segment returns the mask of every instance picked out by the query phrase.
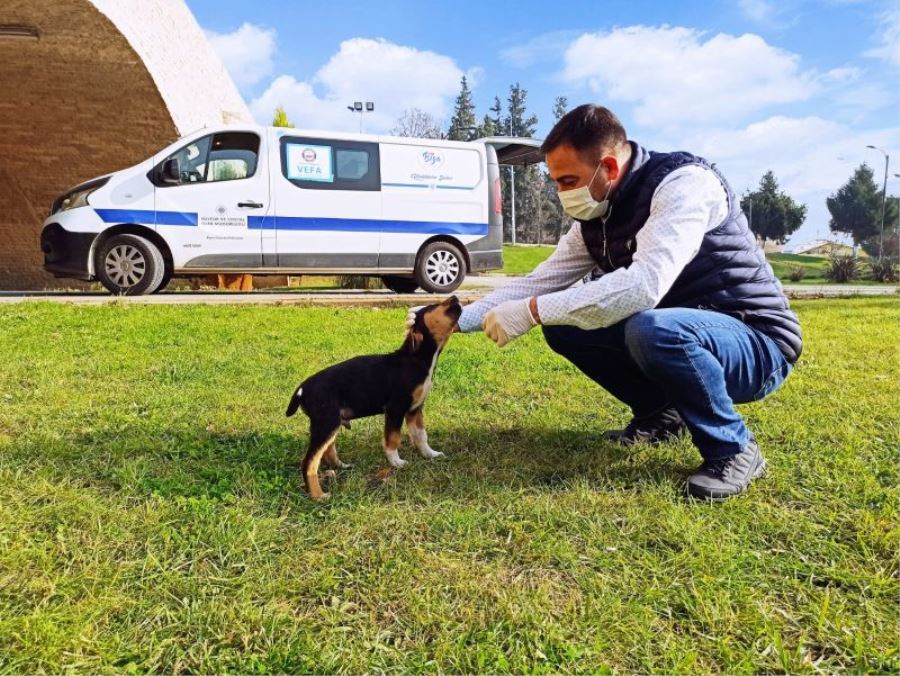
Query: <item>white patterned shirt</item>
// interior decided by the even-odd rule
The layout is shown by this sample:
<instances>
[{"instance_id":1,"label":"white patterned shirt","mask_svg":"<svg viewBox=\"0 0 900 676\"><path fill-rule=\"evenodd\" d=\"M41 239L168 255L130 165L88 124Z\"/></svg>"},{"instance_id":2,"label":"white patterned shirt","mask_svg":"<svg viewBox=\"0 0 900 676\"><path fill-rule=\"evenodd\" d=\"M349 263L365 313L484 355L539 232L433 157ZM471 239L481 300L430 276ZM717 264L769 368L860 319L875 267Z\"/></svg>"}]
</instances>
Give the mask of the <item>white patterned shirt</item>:
<instances>
[{"instance_id":1,"label":"white patterned shirt","mask_svg":"<svg viewBox=\"0 0 900 676\"><path fill-rule=\"evenodd\" d=\"M572 286L597 266L582 238L581 224L576 222L562 238L553 254L528 275L514 280L480 300L465 307L459 323L462 332L480 331L484 314L502 302L536 296L539 316L543 324L568 324L584 329L593 329L613 325L638 312L654 308L670 289L681 272L697 254L705 234L722 223L728 214L729 206L724 188L712 170L698 165L690 165L673 171L660 182L652 196L649 215L645 224L636 235L636 248L631 265L617 269L583 285Z\"/></svg>"}]
</instances>

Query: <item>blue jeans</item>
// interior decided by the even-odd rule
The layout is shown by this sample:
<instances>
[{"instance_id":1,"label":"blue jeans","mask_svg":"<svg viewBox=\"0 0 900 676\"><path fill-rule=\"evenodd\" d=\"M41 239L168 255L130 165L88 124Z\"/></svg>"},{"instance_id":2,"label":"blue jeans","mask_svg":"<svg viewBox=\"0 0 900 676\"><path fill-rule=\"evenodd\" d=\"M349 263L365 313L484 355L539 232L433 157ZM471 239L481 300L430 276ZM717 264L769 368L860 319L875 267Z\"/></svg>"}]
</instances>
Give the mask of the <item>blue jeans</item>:
<instances>
[{"instance_id":1,"label":"blue jeans","mask_svg":"<svg viewBox=\"0 0 900 676\"><path fill-rule=\"evenodd\" d=\"M591 330L559 325L542 327L548 345L618 399L628 405L636 417L648 416L672 406L680 413L703 457L708 460L737 454L753 438L733 404L759 400L776 390L784 381L792 369L777 346L771 339L735 318L713 311L679 308L670 308L640 312L619 323L606 328Z\"/></svg>"}]
</instances>

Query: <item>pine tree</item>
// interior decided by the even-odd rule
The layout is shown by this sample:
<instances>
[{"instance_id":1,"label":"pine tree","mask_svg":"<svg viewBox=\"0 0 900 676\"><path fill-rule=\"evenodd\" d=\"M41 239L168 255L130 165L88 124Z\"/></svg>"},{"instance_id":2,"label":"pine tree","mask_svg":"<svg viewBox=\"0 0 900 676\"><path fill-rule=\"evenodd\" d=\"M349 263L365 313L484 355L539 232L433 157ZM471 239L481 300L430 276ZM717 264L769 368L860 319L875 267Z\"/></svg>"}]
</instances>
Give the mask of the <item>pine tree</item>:
<instances>
[{"instance_id":1,"label":"pine tree","mask_svg":"<svg viewBox=\"0 0 900 676\"><path fill-rule=\"evenodd\" d=\"M482 122L476 130L473 138L483 138L495 136L498 134L493 120L489 115L485 115L482 120Z\"/></svg>"},{"instance_id":2,"label":"pine tree","mask_svg":"<svg viewBox=\"0 0 900 676\"><path fill-rule=\"evenodd\" d=\"M493 124L494 131L496 135L509 135L508 131L504 126L502 105L499 97L495 96L494 99L494 103L489 110L494 115L490 118Z\"/></svg>"},{"instance_id":3,"label":"pine tree","mask_svg":"<svg viewBox=\"0 0 900 676\"><path fill-rule=\"evenodd\" d=\"M466 141L472 140L476 125L475 107L472 98L471 91L468 86L467 79L464 75L461 80L461 89L456 101L453 115L451 119L447 135L448 140Z\"/></svg>"},{"instance_id":4,"label":"pine tree","mask_svg":"<svg viewBox=\"0 0 900 676\"><path fill-rule=\"evenodd\" d=\"M557 196L557 186L545 169L540 169L543 179L542 193L543 199L541 214L541 228L539 232L539 243L546 241L556 244L564 232L568 230L571 220L567 217ZM568 111L568 102L566 96L556 96L553 108L554 121L558 122Z\"/></svg>"},{"instance_id":5,"label":"pine tree","mask_svg":"<svg viewBox=\"0 0 900 676\"><path fill-rule=\"evenodd\" d=\"M567 97L563 96L558 96L555 100L553 110L554 119L557 123L566 113L568 104Z\"/></svg>"},{"instance_id":6,"label":"pine tree","mask_svg":"<svg viewBox=\"0 0 900 676\"><path fill-rule=\"evenodd\" d=\"M541 213L544 200L542 192L543 180L536 165L514 168L515 187L516 241L537 241L541 230L542 220ZM536 116L527 114L527 92L518 82L510 86L507 114L501 126L513 137L533 138L539 120ZM512 209L511 205L512 191L509 181L509 176L504 176L504 221L509 223L510 236L512 225ZM495 108L499 108L499 100L495 100ZM499 112L492 107L492 112Z\"/></svg>"},{"instance_id":7,"label":"pine tree","mask_svg":"<svg viewBox=\"0 0 900 676\"><path fill-rule=\"evenodd\" d=\"M532 138L536 130L538 119L535 115L526 117L526 107L527 91L518 82L510 87L510 93L508 99L508 114L505 126L510 130L510 136Z\"/></svg>"}]
</instances>

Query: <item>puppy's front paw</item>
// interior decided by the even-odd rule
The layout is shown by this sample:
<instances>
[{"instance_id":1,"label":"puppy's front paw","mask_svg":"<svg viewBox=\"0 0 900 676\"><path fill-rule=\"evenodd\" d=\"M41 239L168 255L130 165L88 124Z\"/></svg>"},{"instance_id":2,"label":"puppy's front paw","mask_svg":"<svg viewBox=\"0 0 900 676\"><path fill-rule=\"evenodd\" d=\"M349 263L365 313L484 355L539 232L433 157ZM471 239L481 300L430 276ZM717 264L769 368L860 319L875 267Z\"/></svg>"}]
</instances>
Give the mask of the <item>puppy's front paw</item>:
<instances>
[{"instance_id":1,"label":"puppy's front paw","mask_svg":"<svg viewBox=\"0 0 900 676\"><path fill-rule=\"evenodd\" d=\"M404 466L408 462L399 457L399 454L397 450L388 450L384 452L390 466L394 468L400 468Z\"/></svg>"},{"instance_id":2,"label":"puppy's front paw","mask_svg":"<svg viewBox=\"0 0 900 676\"><path fill-rule=\"evenodd\" d=\"M437 451L431 448L425 448L420 451L421 455L427 459L434 459L439 457L443 457L445 454L442 452Z\"/></svg>"}]
</instances>

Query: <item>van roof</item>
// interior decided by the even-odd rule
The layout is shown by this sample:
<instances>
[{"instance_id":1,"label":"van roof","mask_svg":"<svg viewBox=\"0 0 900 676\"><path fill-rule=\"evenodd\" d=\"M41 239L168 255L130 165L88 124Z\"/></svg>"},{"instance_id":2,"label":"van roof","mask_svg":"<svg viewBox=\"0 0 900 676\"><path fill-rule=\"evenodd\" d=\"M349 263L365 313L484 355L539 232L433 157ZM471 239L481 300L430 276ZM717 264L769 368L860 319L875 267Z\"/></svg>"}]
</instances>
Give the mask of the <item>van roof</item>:
<instances>
[{"instance_id":1,"label":"van roof","mask_svg":"<svg viewBox=\"0 0 900 676\"><path fill-rule=\"evenodd\" d=\"M202 131L208 132L223 131L253 131L262 132L268 129L274 129L281 135L291 135L332 138L339 140L360 140L372 142L390 142L414 145L438 145L464 148L473 143L492 145L497 151L499 156L503 156L510 161L500 161L505 164L528 164L541 161L543 157L539 156L540 139L498 136L478 139L471 141L456 141L444 139L433 139L393 136L386 134L363 134L352 132L330 130L286 127L274 127L252 123L241 123L237 122L206 126L183 136L191 136Z\"/></svg>"}]
</instances>

